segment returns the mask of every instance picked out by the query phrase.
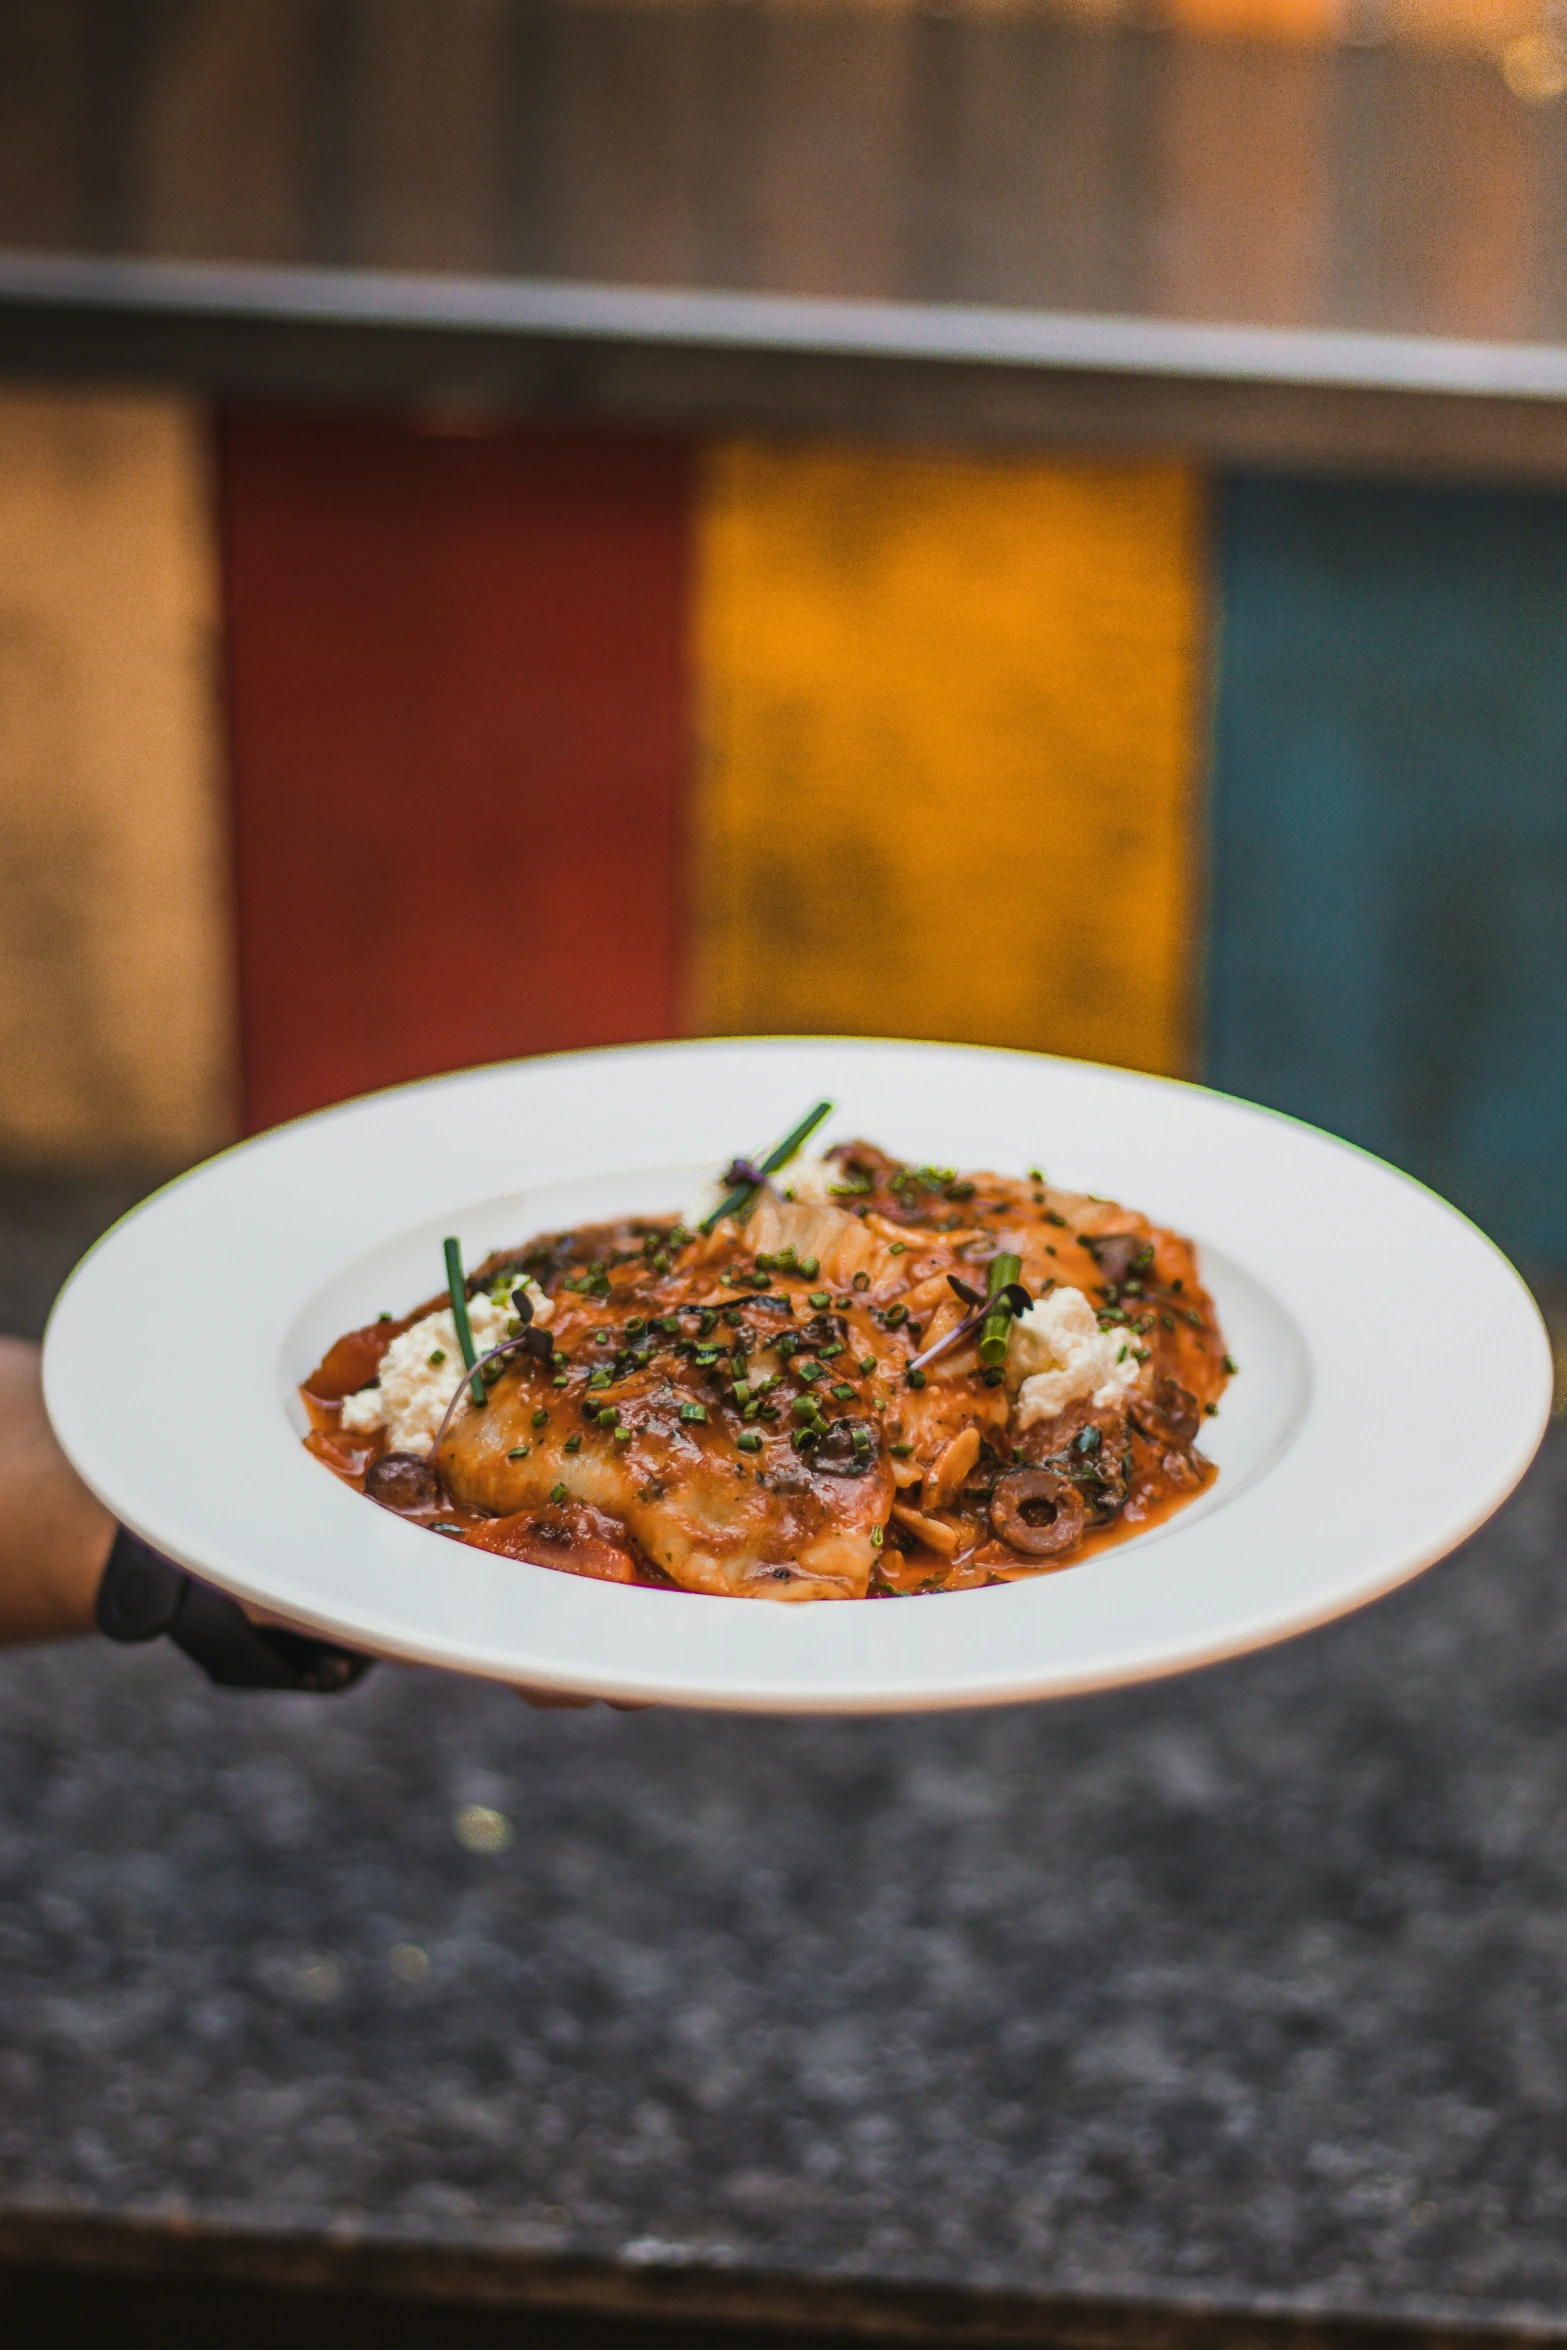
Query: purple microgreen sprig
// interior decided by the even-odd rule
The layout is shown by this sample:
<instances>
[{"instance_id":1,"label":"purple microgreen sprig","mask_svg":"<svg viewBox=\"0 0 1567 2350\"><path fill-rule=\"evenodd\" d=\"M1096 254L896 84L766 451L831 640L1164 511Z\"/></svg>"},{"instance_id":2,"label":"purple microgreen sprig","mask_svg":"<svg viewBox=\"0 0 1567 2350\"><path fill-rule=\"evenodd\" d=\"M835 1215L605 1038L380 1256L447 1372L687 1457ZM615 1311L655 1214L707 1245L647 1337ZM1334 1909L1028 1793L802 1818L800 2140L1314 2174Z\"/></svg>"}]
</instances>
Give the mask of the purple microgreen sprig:
<instances>
[{"instance_id":1,"label":"purple microgreen sprig","mask_svg":"<svg viewBox=\"0 0 1567 2350\"><path fill-rule=\"evenodd\" d=\"M509 1301L524 1323L523 1328L480 1356L468 1367L471 1376L460 1382L454 1391L429 1453L432 1466L465 1394L475 1387L479 1389L478 1402L487 1401L483 1378L485 1366L521 1352L530 1353L546 1363L554 1360L554 1342L548 1330L533 1324L531 1303L519 1288Z\"/></svg>"},{"instance_id":2,"label":"purple microgreen sprig","mask_svg":"<svg viewBox=\"0 0 1567 2350\"><path fill-rule=\"evenodd\" d=\"M907 1367L911 1371L924 1371L935 1361L959 1347L980 1330L988 1318L1004 1309L1015 1319L1026 1313L1034 1301L1021 1282L1007 1283L993 1295L983 1296L956 1276L948 1275L949 1285L964 1303L972 1308L965 1318L916 1356Z\"/></svg>"},{"instance_id":3,"label":"purple microgreen sprig","mask_svg":"<svg viewBox=\"0 0 1567 2350\"><path fill-rule=\"evenodd\" d=\"M823 1101L758 1163L739 1158L732 1162L724 1178L728 1189L719 1204L697 1229L707 1236L723 1218L738 1213L753 1201L761 1189L768 1186L767 1180L796 1156L804 1143L830 1113L834 1105L829 1101Z\"/></svg>"}]
</instances>

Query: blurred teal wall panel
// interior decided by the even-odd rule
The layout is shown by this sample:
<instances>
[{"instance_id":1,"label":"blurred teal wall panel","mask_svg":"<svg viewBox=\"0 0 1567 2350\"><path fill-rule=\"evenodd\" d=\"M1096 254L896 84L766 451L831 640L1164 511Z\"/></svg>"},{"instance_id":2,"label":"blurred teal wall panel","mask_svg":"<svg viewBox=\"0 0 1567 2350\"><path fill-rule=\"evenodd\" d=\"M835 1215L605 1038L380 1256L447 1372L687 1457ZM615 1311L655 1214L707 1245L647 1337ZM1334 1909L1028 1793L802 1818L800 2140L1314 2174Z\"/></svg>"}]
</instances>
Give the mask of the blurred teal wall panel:
<instances>
[{"instance_id":1,"label":"blurred teal wall panel","mask_svg":"<svg viewBox=\"0 0 1567 2350\"><path fill-rule=\"evenodd\" d=\"M1206 1058L1209 1081L1342 1133L1414 1172L1468 1211L1531 1270L1567 1269L1567 499L1556 495L1235 476L1219 494L1220 613L1215 717Z\"/></svg>"}]
</instances>

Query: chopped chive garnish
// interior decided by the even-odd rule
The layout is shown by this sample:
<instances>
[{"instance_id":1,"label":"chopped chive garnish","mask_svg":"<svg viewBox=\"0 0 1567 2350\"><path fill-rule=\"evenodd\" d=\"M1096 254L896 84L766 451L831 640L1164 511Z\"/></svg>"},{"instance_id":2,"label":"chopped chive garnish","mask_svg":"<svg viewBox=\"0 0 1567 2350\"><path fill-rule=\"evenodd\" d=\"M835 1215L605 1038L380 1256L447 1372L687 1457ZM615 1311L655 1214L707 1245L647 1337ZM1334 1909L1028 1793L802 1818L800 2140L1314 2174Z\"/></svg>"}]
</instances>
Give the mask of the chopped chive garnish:
<instances>
[{"instance_id":1,"label":"chopped chive garnish","mask_svg":"<svg viewBox=\"0 0 1567 2350\"><path fill-rule=\"evenodd\" d=\"M528 1457L531 1452L531 1446L526 1444L509 1451L507 1457L511 1460L518 1460Z\"/></svg>"},{"instance_id":2,"label":"chopped chive garnish","mask_svg":"<svg viewBox=\"0 0 1567 2350\"><path fill-rule=\"evenodd\" d=\"M762 1438L760 1433L751 1429L743 1429L738 1435L736 1440L738 1448L749 1453L759 1452L762 1446Z\"/></svg>"},{"instance_id":3,"label":"chopped chive garnish","mask_svg":"<svg viewBox=\"0 0 1567 2350\"><path fill-rule=\"evenodd\" d=\"M809 1256L799 1261L798 1272L807 1279L815 1279L819 1272L819 1260L813 1256Z\"/></svg>"},{"instance_id":4,"label":"chopped chive garnish","mask_svg":"<svg viewBox=\"0 0 1567 2350\"><path fill-rule=\"evenodd\" d=\"M433 1367L438 1367L446 1361L446 1350L436 1347L427 1358L428 1364Z\"/></svg>"},{"instance_id":5,"label":"chopped chive garnish","mask_svg":"<svg viewBox=\"0 0 1567 2350\"><path fill-rule=\"evenodd\" d=\"M830 1300L829 1293L825 1291L810 1292L809 1301L813 1308L820 1310L828 1307Z\"/></svg>"},{"instance_id":6,"label":"chopped chive garnish","mask_svg":"<svg viewBox=\"0 0 1567 2350\"><path fill-rule=\"evenodd\" d=\"M630 1428L623 1426L616 1426L613 1431L613 1438L616 1443L627 1444L631 1441L633 1432Z\"/></svg>"},{"instance_id":7,"label":"chopped chive garnish","mask_svg":"<svg viewBox=\"0 0 1567 2350\"><path fill-rule=\"evenodd\" d=\"M531 1416L531 1424L536 1428L542 1427L548 1422L549 1416L548 1410L541 1406L535 1409Z\"/></svg>"},{"instance_id":8,"label":"chopped chive garnish","mask_svg":"<svg viewBox=\"0 0 1567 2350\"><path fill-rule=\"evenodd\" d=\"M567 1488L563 1482L559 1482L551 1489L550 1500L557 1505L564 1502L567 1498Z\"/></svg>"},{"instance_id":9,"label":"chopped chive garnish","mask_svg":"<svg viewBox=\"0 0 1567 2350\"><path fill-rule=\"evenodd\" d=\"M464 1364L471 1373L478 1358L469 1317L459 1241L454 1236L442 1241L452 1313ZM486 1400L486 1391L482 1379L475 1375L469 1382L469 1391L474 1404L482 1406Z\"/></svg>"},{"instance_id":10,"label":"chopped chive garnish","mask_svg":"<svg viewBox=\"0 0 1567 2350\"><path fill-rule=\"evenodd\" d=\"M580 1452L582 1448L582 1440L580 1436L568 1436L563 1449L568 1452Z\"/></svg>"},{"instance_id":11,"label":"chopped chive garnish","mask_svg":"<svg viewBox=\"0 0 1567 2350\"><path fill-rule=\"evenodd\" d=\"M873 1527L870 1532L870 1540L873 1548L879 1549L883 1546L884 1538L884 1532L882 1527L878 1525Z\"/></svg>"},{"instance_id":12,"label":"chopped chive garnish","mask_svg":"<svg viewBox=\"0 0 1567 2350\"><path fill-rule=\"evenodd\" d=\"M856 1392L852 1386L845 1384L835 1384L830 1391L834 1398L842 1401L853 1400Z\"/></svg>"},{"instance_id":13,"label":"chopped chive garnish","mask_svg":"<svg viewBox=\"0 0 1567 2350\"><path fill-rule=\"evenodd\" d=\"M721 1219L737 1212L751 1201L767 1177L777 1172L795 1157L804 1143L831 1111L833 1104L823 1100L755 1168L746 1162L736 1161L729 1171L728 1179L732 1186L718 1206L697 1228L704 1234L710 1233Z\"/></svg>"},{"instance_id":14,"label":"chopped chive garnish","mask_svg":"<svg viewBox=\"0 0 1567 2350\"><path fill-rule=\"evenodd\" d=\"M391 1321L394 1318L390 1312L382 1310L377 1316L377 1322L383 1322Z\"/></svg>"},{"instance_id":15,"label":"chopped chive garnish","mask_svg":"<svg viewBox=\"0 0 1567 2350\"><path fill-rule=\"evenodd\" d=\"M998 1304L997 1310L986 1319L981 1328L978 1350L983 1364L1002 1365L1006 1362L1015 1315L1011 1304ZM987 1279L987 1294L995 1299L1020 1280L1021 1258L1012 1254L999 1254L990 1261Z\"/></svg>"},{"instance_id":16,"label":"chopped chive garnish","mask_svg":"<svg viewBox=\"0 0 1567 2350\"><path fill-rule=\"evenodd\" d=\"M913 1449L912 1443L906 1442L901 1442L891 1445L890 1450L895 1457L906 1459L912 1455Z\"/></svg>"},{"instance_id":17,"label":"chopped chive garnish","mask_svg":"<svg viewBox=\"0 0 1567 2350\"><path fill-rule=\"evenodd\" d=\"M707 1419L707 1411L704 1404L697 1402L684 1402L679 1409L679 1417L682 1422L693 1423L705 1423Z\"/></svg>"},{"instance_id":18,"label":"chopped chive garnish","mask_svg":"<svg viewBox=\"0 0 1567 2350\"><path fill-rule=\"evenodd\" d=\"M907 1382L910 1387L916 1389L923 1389L927 1383L926 1373L923 1369L911 1366L907 1373Z\"/></svg>"},{"instance_id":19,"label":"chopped chive garnish","mask_svg":"<svg viewBox=\"0 0 1567 2350\"><path fill-rule=\"evenodd\" d=\"M1222 1367L1227 1374L1233 1376L1238 1373L1238 1366L1230 1355L1226 1353L1222 1358Z\"/></svg>"},{"instance_id":20,"label":"chopped chive garnish","mask_svg":"<svg viewBox=\"0 0 1567 2350\"><path fill-rule=\"evenodd\" d=\"M872 1375L876 1368L876 1359L870 1355L861 1359L858 1366L860 1374L865 1377Z\"/></svg>"}]
</instances>

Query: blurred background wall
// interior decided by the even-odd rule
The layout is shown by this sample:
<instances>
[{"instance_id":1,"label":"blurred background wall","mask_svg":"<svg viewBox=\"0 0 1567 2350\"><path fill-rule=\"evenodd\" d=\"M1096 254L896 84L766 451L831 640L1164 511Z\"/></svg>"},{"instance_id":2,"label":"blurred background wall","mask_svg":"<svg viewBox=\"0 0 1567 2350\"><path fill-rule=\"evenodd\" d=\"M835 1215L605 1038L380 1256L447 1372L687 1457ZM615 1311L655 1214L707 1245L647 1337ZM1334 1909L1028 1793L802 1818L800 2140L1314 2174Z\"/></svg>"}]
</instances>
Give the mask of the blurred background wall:
<instances>
[{"instance_id":1,"label":"blurred background wall","mask_svg":"<svg viewBox=\"0 0 1567 2350\"><path fill-rule=\"evenodd\" d=\"M720 0L11 0L0 20L0 1148L12 1165L181 1164L230 1136L358 1090L481 1058L690 1031L865 1030L1024 1045L1201 1076L1340 1129L1433 1180L1545 1277L1567 1260L1567 379L1538 372L1567 332L1567 51L1553 0L1174 0L1168 5L796 5ZM792 305L772 353L641 330L504 326L517 289L659 289ZM942 319L1083 320L1082 357L1028 374L935 357ZM1092 357L1116 323L1280 335L1295 364ZM840 315L916 317L894 357L845 356ZM488 323L456 331L443 287Z\"/></svg>"}]
</instances>

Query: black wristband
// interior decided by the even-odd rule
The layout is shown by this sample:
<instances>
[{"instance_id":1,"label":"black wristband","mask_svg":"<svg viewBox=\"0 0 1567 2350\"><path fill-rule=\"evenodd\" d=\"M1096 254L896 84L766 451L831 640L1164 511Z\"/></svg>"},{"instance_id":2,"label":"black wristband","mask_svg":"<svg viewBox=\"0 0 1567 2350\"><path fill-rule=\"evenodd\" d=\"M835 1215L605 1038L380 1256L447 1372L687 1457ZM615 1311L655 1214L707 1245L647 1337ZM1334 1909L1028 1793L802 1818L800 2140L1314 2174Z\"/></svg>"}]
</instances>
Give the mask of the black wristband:
<instances>
[{"instance_id":1,"label":"black wristband","mask_svg":"<svg viewBox=\"0 0 1567 2350\"><path fill-rule=\"evenodd\" d=\"M166 1634L220 1687L333 1693L350 1687L375 1660L309 1636L252 1624L235 1599L193 1578L125 1528L117 1530L94 1605L98 1630L117 1643L140 1643Z\"/></svg>"}]
</instances>

